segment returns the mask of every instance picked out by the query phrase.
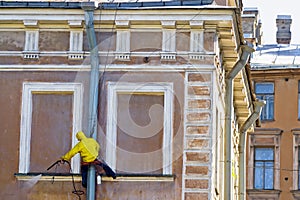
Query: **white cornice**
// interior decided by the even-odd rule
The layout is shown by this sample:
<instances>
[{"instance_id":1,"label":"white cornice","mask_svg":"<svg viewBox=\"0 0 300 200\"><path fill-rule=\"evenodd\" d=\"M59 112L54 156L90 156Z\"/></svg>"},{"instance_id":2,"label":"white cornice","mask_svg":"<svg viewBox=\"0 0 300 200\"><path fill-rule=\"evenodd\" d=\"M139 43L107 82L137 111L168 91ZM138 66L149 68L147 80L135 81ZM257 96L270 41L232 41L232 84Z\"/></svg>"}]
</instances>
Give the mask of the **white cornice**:
<instances>
[{"instance_id":1,"label":"white cornice","mask_svg":"<svg viewBox=\"0 0 300 200\"><path fill-rule=\"evenodd\" d=\"M163 72L185 71L190 71L209 70L207 71L215 70L215 67L212 65L193 65L189 64L183 65L158 65L154 66L148 65L121 65L117 64L119 65L100 65L100 71L129 71L158 72L165 71ZM0 71L89 71L91 66L87 65L0 65Z\"/></svg>"},{"instance_id":2,"label":"white cornice","mask_svg":"<svg viewBox=\"0 0 300 200\"><path fill-rule=\"evenodd\" d=\"M216 21L221 20L223 21L232 20L234 13L232 9L215 9L217 10L209 9L199 9L188 8L184 9L166 9L144 10L118 10L116 15L116 10L96 10L94 14L94 20L97 21L115 20L146 21L161 21L162 19L186 21L190 21L191 19L199 21L204 20L209 20ZM17 9L8 8L0 10L0 21L13 21L34 20L41 21L39 20L52 21L62 20L73 21L84 21L84 11L80 9L74 10L76 9L41 9L40 8L41 12L37 12L38 9Z\"/></svg>"}]
</instances>

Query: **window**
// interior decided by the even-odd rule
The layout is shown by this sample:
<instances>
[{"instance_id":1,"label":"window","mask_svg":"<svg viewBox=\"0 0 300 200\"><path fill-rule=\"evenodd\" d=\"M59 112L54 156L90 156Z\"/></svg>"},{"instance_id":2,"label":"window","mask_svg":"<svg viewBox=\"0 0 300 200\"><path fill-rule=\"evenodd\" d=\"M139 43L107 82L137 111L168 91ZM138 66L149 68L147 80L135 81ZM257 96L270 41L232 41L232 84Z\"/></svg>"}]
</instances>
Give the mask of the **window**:
<instances>
[{"instance_id":1,"label":"window","mask_svg":"<svg viewBox=\"0 0 300 200\"><path fill-rule=\"evenodd\" d=\"M106 162L115 170L119 173L132 174L155 174L172 175L172 128L173 98L172 94L173 88L172 83L144 83L110 82L108 85L108 108L107 112L110 113L107 119L106 152Z\"/></svg>"},{"instance_id":2,"label":"window","mask_svg":"<svg viewBox=\"0 0 300 200\"><path fill-rule=\"evenodd\" d=\"M281 135L283 131L281 129L273 128L260 128L256 127L253 133L248 133L248 148L247 155L248 153L247 172L247 193L249 200L264 199L279 199L280 193L280 170L275 170L280 168L280 157Z\"/></svg>"},{"instance_id":3,"label":"window","mask_svg":"<svg viewBox=\"0 0 300 200\"><path fill-rule=\"evenodd\" d=\"M299 191L300 189L300 153L298 149L298 189ZM298 148L299 150L300 149L299 146Z\"/></svg>"},{"instance_id":4,"label":"window","mask_svg":"<svg viewBox=\"0 0 300 200\"><path fill-rule=\"evenodd\" d=\"M298 83L298 118L300 121L300 80Z\"/></svg>"},{"instance_id":5,"label":"window","mask_svg":"<svg viewBox=\"0 0 300 200\"><path fill-rule=\"evenodd\" d=\"M263 107L261 115L261 120L273 120L274 118L274 83L268 82L264 82L266 83L256 83L255 86L255 92L256 96L258 99L266 101L266 105Z\"/></svg>"},{"instance_id":6,"label":"window","mask_svg":"<svg viewBox=\"0 0 300 200\"><path fill-rule=\"evenodd\" d=\"M269 190L274 188L274 149L272 148L255 148L254 170L254 188L257 189L269 189Z\"/></svg>"},{"instance_id":7,"label":"window","mask_svg":"<svg viewBox=\"0 0 300 200\"><path fill-rule=\"evenodd\" d=\"M300 129L298 128L294 129L292 129L293 137L293 173L293 190L295 191L300 190ZM300 198L300 193L298 191L297 196L299 196Z\"/></svg>"},{"instance_id":8,"label":"window","mask_svg":"<svg viewBox=\"0 0 300 200\"><path fill-rule=\"evenodd\" d=\"M81 125L83 102L83 87L81 83L77 83L25 82L24 84L23 82L21 120L19 164L19 173L42 172L49 166L50 162L54 161L73 146L75 146L77 142L75 135L77 131L81 130ZM75 174L80 172L80 158L78 154L71 160L72 170ZM39 151L43 148L43 144L52 141L58 141L42 152ZM63 124L57 127L57 123ZM39 140L43 136L43 141ZM65 143L68 143L68 148Z\"/></svg>"}]
</instances>

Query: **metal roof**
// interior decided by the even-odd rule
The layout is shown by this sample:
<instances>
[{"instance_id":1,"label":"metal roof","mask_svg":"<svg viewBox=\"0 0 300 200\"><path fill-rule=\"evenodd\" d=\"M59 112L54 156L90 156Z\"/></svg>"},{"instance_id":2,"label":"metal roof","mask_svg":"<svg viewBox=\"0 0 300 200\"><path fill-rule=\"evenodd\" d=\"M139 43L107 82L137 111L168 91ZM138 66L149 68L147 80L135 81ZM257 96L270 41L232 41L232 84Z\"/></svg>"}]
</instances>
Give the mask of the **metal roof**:
<instances>
[{"instance_id":1,"label":"metal roof","mask_svg":"<svg viewBox=\"0 0 300 200\"><path fill-rule=\"evenodd\" d=\"M254 69L266 69L270 68L274 69L285 68L283 69L292 68L300 68L300 45L286 44L267 44L269 45L264 45L258 46L256 50L253 54L251 60L251 68Z\"/></svg>"},{"instance_id":2,"label":"metal roof","mask_svg":"<svg viewBox=\"0 0 300 200\"><path fill-rule=\"evenodd\" d=\"M141 0L141 1L137 0L132 2L128 1L117 1L119 0L105 3L101 3L101 1L98 5L98 8L103 9L127 9L131 8L150 7L167 7L196 6L211 5L213 2L213 0L177 0L163 1L149 0L145 1ZM63 8L76 9L81 8L81 3L83 2L64 2L38 1L0 1L0 7L3 8L59 8ZM93 3L95 2L91 2L89 3Z\"/></svg>"}]
</instances>

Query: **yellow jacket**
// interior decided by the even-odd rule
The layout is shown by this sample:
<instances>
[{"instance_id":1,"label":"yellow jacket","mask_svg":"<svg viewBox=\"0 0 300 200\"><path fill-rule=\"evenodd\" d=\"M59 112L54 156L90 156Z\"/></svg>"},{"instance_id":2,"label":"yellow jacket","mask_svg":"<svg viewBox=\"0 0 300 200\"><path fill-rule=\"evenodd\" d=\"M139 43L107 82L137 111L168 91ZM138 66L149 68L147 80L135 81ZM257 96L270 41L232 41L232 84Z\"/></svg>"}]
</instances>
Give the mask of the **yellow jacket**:
<instances>
[{"instance_id":1,"label":"yellow jacket","mask_svg":"<svg viewBox=\"0 0 300 200\"><path fill-rule=\"evenodd\" d=\"M81 156L83 162L92 162L98 157L98 153L100 149L100 146L96 140L92 138L87 138L83 132L81 131L79 131L76 135L76 137L80 142L75 145L72 149L63 156L62 155L61 159L66 160L70 160L75 154L80 153L80 157Z\"/></svg>"}]
</instances>

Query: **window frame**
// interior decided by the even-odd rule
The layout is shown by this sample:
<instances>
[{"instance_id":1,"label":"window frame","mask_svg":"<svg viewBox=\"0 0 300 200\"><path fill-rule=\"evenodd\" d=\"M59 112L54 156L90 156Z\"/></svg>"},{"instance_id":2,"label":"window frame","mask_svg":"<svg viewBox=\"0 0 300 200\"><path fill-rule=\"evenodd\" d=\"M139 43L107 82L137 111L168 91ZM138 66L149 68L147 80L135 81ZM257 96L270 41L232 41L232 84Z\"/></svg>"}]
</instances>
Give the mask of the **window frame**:
<instances>
[{"instance_id":1,"label":"window frame","mask_svg":"<svg viewBox=\"0 0 300 200\"><path fill-rule=\"evenodd\" d=\"M247 179L248 187L251 191L253 189L258 190L254 188L254 156L255 148L260 147L270 147L274 148L274 167L275 169L279 169L280 167L280 141L281 135L283 131L281 129L273 128L255 128L255 129L253 133L249 133L248 138L249 143L248 148L248 168L247 172L248 176ZM274 177L273 190L279 190L280 188L280 170L275 170L274 169Z\"/></svg>"},{"instance_id":2,"label":"window frame","mask_svg":"<svg viewBox=\"0 0 300 200\"><path fill-rule=\"evenodd\" d=\"M22 97L21 119L20 130L20 141L19 164L19 173L23 173L25 174L30 172L30 149L31 135L32 111L32 102L34 93L42 94L72 92L73 94L73 117L72 121L73 125L71 143L72 141L72 147L76 145L77 141L76 136L76 132L82 129L83 98L83 87L82 83L73 83L51 82L23 82ZM81 156L77 155L72 158L71 162L72 172L75 173L80 173L80 157Z\"/></svg>"},{"instance_id":3,"label":"window frame","mask_svg":"<svg viewBox=\"0 0 300 200\"><path fill-rule=\"evenodd\" d=\"M293 137L293 147L294 145L293 152L293 190L300 190L300 176L299 178L300 173L299 168L300 170L300 162L299 158L300 150L300 129L292 129Z\"/></svg>"},{"instance_id":4,"label":"window frame","mask_svg":"<svg viewBox=\"0 0 300 200\"><path fill-rule=\"evenodd\" d=\"M162 163L163 175L172 175L172 151L173 129L173 83L161 82L146 82L148 83L141 82L137 83L119 82L109 82L107 87L108 91L107 100L108 104L107 109L107 113L111 113L107 116L106 139L106 162L110 165L113 170L116 170L117 129L117 124L115 123L117 118L117 112L118 100L117 102L118 93L125 94L129 94L137 92L147 93L152 94L159 93L163 93L164 99L164 116L163 139L163 144L162 148L164 149L163 154L163 161Z\"/></svg>"},{"instance_id":5,"label":"window frame","mask_svg":"<svg viewBox=\"0 0 300 200\"><path fill-rule=\"evenodd\" d=\"M300 79L298 82L298 120L300 120Z\"/></svg>"},{"instance_id":6,"label":"window frame","mask_svg":"<svg viewBox=\"0 0 300 200\"><path fill-rule=\"evenodd\" d=\"M266 147L256 146L254 150L254 169L253 167L254 173L253 171L254 177L253 181L254 183L254 189L263 190L273 190L274 188L274 154L274 148L272 147ZM268 149L272 149L273 156L272 160L260 160L256 159L258 149L263 149L267 150ZM272 168L273 166L272 173L273 177L272 178L272 188L267 188L265 184L266 182L266 168L267 168L266 164L271 162L272 164ZM257 163L259 162L263 163L262 170L263 170L262 179L262 188L260 188L256 187L256 181L257 181L255 177L256 177Z\"/></svg>"},{"instance_id":7,"label":"window frame","mask_svg":"<svg viewBox=\"0 0 300 200\"><path fill-rule=\"evenodd\" d=\"M275 119L275 105L274 107L275 99L275 86L274 82L268 81L266 82L255 82L254 85L255 90L255 94L258 99L266 101L266 105L262 108L262 113L261 111L260 119L263 121L271 121ZM258 93L257 90L257 85L259 84L264 85L268 84L272 84L273 88L272 87L273 92L269 93ZM269 107L271 101L267 100L267 97L273 97L273 103L272 108L273 112L271 114L265 110ZM268 118L269 115L272 115L272 117Z\"/></svg>"}]
</instances>

